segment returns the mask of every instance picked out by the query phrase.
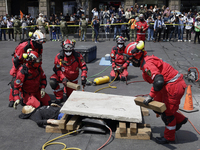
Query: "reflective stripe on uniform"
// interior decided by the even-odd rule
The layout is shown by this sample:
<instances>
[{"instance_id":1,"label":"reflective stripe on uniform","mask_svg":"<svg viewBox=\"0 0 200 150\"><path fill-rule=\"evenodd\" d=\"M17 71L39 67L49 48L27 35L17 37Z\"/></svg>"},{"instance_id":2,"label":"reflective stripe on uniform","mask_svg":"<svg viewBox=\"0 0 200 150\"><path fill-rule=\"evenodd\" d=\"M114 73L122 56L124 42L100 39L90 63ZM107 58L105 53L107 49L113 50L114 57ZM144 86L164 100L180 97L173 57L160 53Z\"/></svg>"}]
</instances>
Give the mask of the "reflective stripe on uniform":
<instances>
[{"instance_id":1,"label":"reflective stripe on uniform","mask_svg":"<svg viewBox=\"0 0 200 150\"><path fill-rule=\"evenodd\" d=\"M136 34L144 35L147 33L138 33Z\"/></svg>"},{"instance_id":2,"label":"reflective stripe on uniform","mask_svg":"<svg viewBox=\"0 0 200 150\"><path fill-rule=\"evenodd\" d=\"M178 73L175 77L168 81L167 83L175 82L175 81L182 75Z\"/></svg>"},{"instance_id":3,"label":"reflective stripe on uniform","mask_svg":"<svg viewBox=\"0 0 200 150\"><path fill-rule=\"evenodd\" d=\"M174 126L166 126L167 129L171 130L175 130L176 129L176 125Z\"/></svg>"},{"instance_id":4,"label":"reflective stripe on uniform","mask_svg":"<svg viewBox=\"0 0 200 150\"><path fill-rule=\"evenodd\" d=\"M53 90L53 92L58 92L63 90L64 89L60 89L56 90Z\"/></svg>"},{"instance_id":5,"label":"reflective stripe on uniform","mask_svg":"<svg viewBox=\"0 0 200 150\"><path fill-rule=\"evenodd\" d=\"M71 81L72 82L74 82L78 80L78 76L77 78Z\"/></svg>"}]
</instances>

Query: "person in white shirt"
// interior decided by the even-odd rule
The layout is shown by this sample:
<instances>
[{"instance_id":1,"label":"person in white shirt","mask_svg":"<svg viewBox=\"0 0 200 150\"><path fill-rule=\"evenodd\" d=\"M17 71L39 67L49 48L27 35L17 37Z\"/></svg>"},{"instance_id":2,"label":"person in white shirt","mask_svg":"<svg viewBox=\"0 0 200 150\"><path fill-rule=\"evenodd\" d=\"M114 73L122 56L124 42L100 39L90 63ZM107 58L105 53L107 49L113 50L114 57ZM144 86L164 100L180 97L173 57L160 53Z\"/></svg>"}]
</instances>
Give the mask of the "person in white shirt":
<instances>
[{"instance_id":1,"label":"person in white shirt","mask_svg":"<svg viewBox=\"0 0 200 150\"><path fill-rule=\"evenodd\" d=\"M190 15L189 14L185 20L186 26L185 28L186 32L186 38L185 42L189 40L190 43L191 41L191 34L193 23L193 17L192 19ZM188 39L188 37L189 37L189 38Z\"/></svg>"},{"instance_id":2,"label":"person in white shirt","mask_svg":"<svg viewBox=\"0 0 200 150\"><path fill-rule=\"evenodd\" d=\"M99 20L99 15L97 9L95 7L91 12L93 13L93 17L92 17L93 19L96 15L97 16Z\"/></svg>"},{"instance_id":3,"label":"person in white shirt","mask_svg":"<svg viewBox=\"0 0 200 150\"><path fill-rule=\"evenodd\" d=\"M12 33L12 38L14 42L14 36L13 23L10 18L11 17L8 17L7 22L8 33L9 37L8 41L12 40L11 39L11 36L10 36Z\"/></svg>"}]
</instances>

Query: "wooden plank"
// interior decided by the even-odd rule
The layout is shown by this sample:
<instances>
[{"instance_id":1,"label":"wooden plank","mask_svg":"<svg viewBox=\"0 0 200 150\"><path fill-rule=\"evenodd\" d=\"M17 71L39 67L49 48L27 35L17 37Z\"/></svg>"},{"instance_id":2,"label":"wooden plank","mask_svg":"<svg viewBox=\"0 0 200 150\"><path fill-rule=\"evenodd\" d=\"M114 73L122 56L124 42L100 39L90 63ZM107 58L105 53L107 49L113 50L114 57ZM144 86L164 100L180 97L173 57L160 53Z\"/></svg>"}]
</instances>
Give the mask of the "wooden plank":
<instances>
[{"instance_id":1,"label":"wooden plank","mask_svg":"<svg viewBox=\"0 0 200 150\"><path fill-rule=\"evenodd\" d=\"M132 135L136 135L138 131L137 130L137 123L130 123L130 134Z\"/></svg>"},{"instance_id":2,"label":"wooden plank","mask_svg":"<svg viewBox=\"0 0 200 150\"><path fill-rule=\"evenodd\" d=\"M149 110L147 108L143 107L141 107L141 111L143 116L149 116Z\"/></svg>"},{"instance_id":3,"label":"wooden plank","mask_svg":"<svg viewBox=\"0 0 200 150\"><path fill-rule=\"evenodd\" d=\"M68 119L69 115L65 114L64 114L61 119L59 123L59 128L62 129L66 129L66 123Z\"/></svg>"},{"instance_id":4,"label":"wooden plank","mask_svg":"<svg viewBox=\"0 0 200 150\"><path fill-rule=\"evenodd\" d=\"M137 127L138 133L134 135L135 134L131 134L131 128L127 128L127 133L125 134L120 134L120 129L118 125L115 133L115 138L124 139L133 139L146 140L150 140L151 136L152 133L151 128L149 124L138 124ZM130 127L132 126L131 124Z\"/></svg>"},{"instance_id":5,"label":"wooden plank","mask_svg":"<svg viewBox=\"0 0 200 150\"><path fill-rule=\"evenodd\" d=\"M137 135L138 139L145 140L150 140L151 138L151 136L152 132L150 127L145 127L143 128L138 128L138 132Z\"/></svg>"},{"instance_id":6,"label":"wooden plank","mask_svg":"<svg viewBox=\"0 0 200 150\"><path fill-rule=\"evenodd\" d=\"M66 126L66 130L75 130L75 128L79 120L79 116L75 115L67 122Z\"/></svg>"},{"instance_id":7,"label":"wooden plank","mask_svg":"<svg viewBox=\"0 0 200 150\"><path fill-rule=\"evenodd\" d=\"M59 125L47 125L45 131L47 133L67 133L67 130L63 129L59 129Z\"/></svg>"},{"instance_id":8,"label":"wooden plank","mask_svg":"<svg viewBox=\"0 0 200 150\"><path fill-rule=\"evenodd\" d=\"M119 122L119 128L120 134L126 134L127 133L126 128L126 123L124 122Z\"/></svg>"},{"instance_id":9,"label":"wooden plank","mask_svg":"<svg viewBox=\"0 0 200 150\"><path fill-rule=\"evenodd\" d=\"M155 101L150 102L148 106L144 104L143 103L143 102L145 98L141 97L136 97L138 98L134 98L136 99L134 100L136 104L137 105L147 108L154 110L158 112L163 113L166 109L166 108L165 104L161 102Z\"/></svg>"}]
</instances>

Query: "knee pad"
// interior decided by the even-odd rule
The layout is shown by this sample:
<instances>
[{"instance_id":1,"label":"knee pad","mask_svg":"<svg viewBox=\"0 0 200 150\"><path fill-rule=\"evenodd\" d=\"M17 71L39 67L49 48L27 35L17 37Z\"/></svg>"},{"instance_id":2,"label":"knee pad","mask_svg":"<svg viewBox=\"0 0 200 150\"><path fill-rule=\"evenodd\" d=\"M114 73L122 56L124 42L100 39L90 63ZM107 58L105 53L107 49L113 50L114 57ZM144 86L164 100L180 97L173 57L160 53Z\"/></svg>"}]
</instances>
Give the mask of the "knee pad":
<instances>
[{"instance_id":1,"label":"knee pad","mask_svg":"<svg viewBox=\"0 0 200 150\"><path fill-rule=\"evenodd\" d=\"M58 85L58 83L56 79L52 78L51 78L49 82L50 85L53 90L55 90Z\"/></svg>"},{"instance_id":2,"label":"knee pad","mask_svg":"<svg viewBox=\"0 0 200 150\"><path fill-rule=\"evenodd\" d=\"M166 116L166 114L164 113L160 115L162 116L161 117L162 119L165 124L166 125L167 125L173 121L175 117L174 115L170 116Z\"/></svg>"}]
</instances>

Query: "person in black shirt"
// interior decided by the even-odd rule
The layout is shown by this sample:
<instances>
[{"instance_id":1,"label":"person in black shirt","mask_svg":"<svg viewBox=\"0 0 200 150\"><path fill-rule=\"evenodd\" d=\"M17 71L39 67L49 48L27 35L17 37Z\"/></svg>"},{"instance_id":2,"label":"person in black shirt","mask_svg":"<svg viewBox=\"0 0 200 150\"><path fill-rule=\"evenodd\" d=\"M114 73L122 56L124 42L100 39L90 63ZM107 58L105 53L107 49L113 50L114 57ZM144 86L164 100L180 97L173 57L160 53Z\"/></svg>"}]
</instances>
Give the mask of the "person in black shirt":
<instances>
[{"instance_id":1,"label":"person in black shirt","mask_svg":"<svg viewBox=\"0 0 200 150\"><path fill-rule=\"evenodd\" d=\"M158 38L158 42L160 42L161 34L162 30L163 22L160 15L159 15L157 20L155 21L154 26L155 40L154 41L155 43Z\"/></svg>"},{"instance_id":2,"label":"person in black shirt","mask_svg":"<svg viewBox=\"0 0 200 150\"><path fill-rule=\"evenodd\" d=\"M61 107L58 105L54 103L53 102L50 106L46 106L38 107L36 110L34 107L27 105L22 108L22 112L19 116L19 118L24 119L30 119L37 123L37 124L39 127L43 127L43 129L46 125L53 124L57 124L58 126L58 121L55 119L58 119L59 115L62 115L62 113L60 113L60 111Z\"/></svg>"}]
</instances>

